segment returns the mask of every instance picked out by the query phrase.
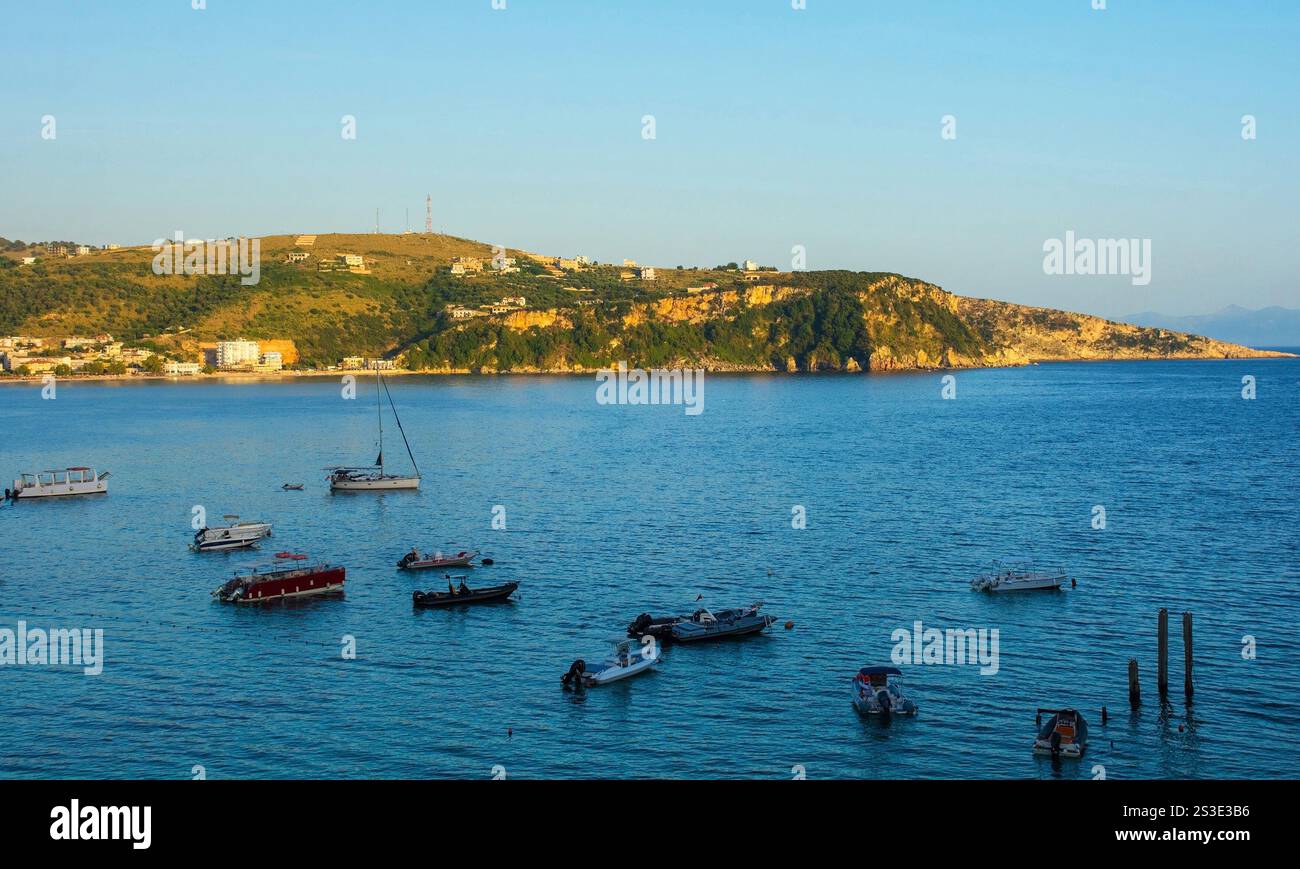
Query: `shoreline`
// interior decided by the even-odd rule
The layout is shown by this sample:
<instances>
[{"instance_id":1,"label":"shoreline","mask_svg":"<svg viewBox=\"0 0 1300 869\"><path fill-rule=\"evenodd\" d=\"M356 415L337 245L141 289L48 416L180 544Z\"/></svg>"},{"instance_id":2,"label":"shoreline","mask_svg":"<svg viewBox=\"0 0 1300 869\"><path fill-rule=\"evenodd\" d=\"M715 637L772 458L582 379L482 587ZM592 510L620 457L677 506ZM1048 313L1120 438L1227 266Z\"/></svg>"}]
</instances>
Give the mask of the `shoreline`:
<instances>
[{"instance_id":1,"label":"shoreline","mask_svg":"<svg viewBox=\"0 0 1300 869\"><path fill-rule=\"evenodd\" d=\"M870 369L851 371L841 369L784 371L771 367L733 367L703 370L710 375L763 375L797 377L807 375L836 375L851 376L973 371L1019 368L1042 364L1175 361L1180 362L1216 362L1300 359L1300 354L1281 351L1261 350L1258 355L1233 357L1180 356L1124 358L1037 358L1023 363L979 366L946 366ZM280 372L219 372L187 375L145 374L71 376L57 378L56 383L120 383L161 381L174 383L220 381L276 381L323 377L370 376L374 370L288 370ZM585 369L486 371L463 369L433 369L425 370L393 369L382 371L385 377L427 376L432 377L484 377L593 376L603 369ZM43 385L45 375L0 377L0 386L11 384ZM673 367L690 368L687 363Z\"/></svg>"}]
</instances>

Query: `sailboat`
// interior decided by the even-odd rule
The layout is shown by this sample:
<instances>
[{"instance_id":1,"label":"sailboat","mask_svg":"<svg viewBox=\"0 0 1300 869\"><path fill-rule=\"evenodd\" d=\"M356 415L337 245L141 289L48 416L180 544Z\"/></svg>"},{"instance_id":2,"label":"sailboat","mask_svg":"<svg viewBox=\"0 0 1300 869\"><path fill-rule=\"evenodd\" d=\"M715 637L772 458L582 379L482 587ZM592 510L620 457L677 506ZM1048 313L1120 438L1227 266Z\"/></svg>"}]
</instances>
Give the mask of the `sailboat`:
<instances>
[{"instance_id":1,"label":"sailboat","mask_svg":"<svg viewBox=\"0 0 1300 869\"><path fill-rule=\"evenodd\" d=\"M330 473L329 479L331 491L372 491L415 490L419 488L421 478L412 452L391 396L383 380L378 363L376 363L377 397L377 408L379 435L379 453L374 465L367 467L336 467L327 469ZM387 396L413 468L414 475L388 474L385 464L383 450L383 425L382 398Z\"/></svg>"}]
</instances>

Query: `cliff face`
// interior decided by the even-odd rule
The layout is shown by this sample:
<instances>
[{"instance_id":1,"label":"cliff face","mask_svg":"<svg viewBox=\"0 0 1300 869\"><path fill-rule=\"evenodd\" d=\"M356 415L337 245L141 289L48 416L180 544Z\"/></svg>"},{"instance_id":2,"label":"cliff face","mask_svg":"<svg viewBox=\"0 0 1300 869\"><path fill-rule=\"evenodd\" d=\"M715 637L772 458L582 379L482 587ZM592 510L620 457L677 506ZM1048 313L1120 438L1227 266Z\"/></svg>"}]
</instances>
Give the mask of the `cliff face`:
<instances>
[{"instance_id":1,"label":"cliff face","mask_svg":"<svg viewBox=\"0 0 1300 869\"><path fill-rule=\"evenodd\" d=\"M1258 350L1200 336L1109 321L1093 316L981 299L955 297L956 312L997 349L1031 360L1121 360L1132 359L1255 358L1284 357L1289 354Z\"/></svg>"},{"instance_id":2,"label":"cliff face","mask_svg":"<svg viewBox=\"0 0 1300 869\"><path fill-rule=\"evenodd\" d=\"M465 327L483 330L481 352L475 361L429 366L433 370L511 371L520 373L589 371L622 360L645 367L698 366L717 371L887 371L1012 366L1043 360L1186 358L1241 358L1286 355L1259 351L1206 338L1106 321L1092 316L957 296L931 284L894 275L869 276L834 273L805 285L775 283L669 297L632 305L603 325L589 314L558 310L518 312L495 319L501 330L493 336L490 323ZM538 340L547 335L550 354L509 362L499 351L502 344ZM590 332L593 339L580 353L573 338L576 332ZM647 337L656 342L652 349L639 339Z\"/></svg>"}]
</instances>

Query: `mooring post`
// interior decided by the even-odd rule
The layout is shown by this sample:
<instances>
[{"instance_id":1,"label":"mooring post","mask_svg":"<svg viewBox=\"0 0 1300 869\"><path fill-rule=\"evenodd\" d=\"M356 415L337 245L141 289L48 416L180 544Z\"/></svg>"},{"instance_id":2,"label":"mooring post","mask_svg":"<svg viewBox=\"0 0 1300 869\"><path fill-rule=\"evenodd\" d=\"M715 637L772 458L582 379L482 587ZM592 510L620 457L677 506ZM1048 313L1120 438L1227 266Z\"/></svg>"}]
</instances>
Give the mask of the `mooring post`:
<instances>
[{"instance_id":1,"label":"mooring post","mask_svg":"<svg viewBox=\"0 0 1300 869\"><path fill-rule=\"evenodd\" d=\"M1183 612L1183 634L1185 665L1185 696L1190 699L1193 695L1193 645L1192 612Z\"/></svg>"},{"instance_id":2,"label":"mooring post","mask_svg":"<svg viewBox=\"0 0 1300 869\"><path fill-rule=\"evenodd\" d=\"M1131 705L1134 707L1140 706L1140 687L1139 680L1138 663L1136 659L1130 659L1128 666L1129 697Z\"/></svg>"},{"instance_id":3,"label":"mooring post","mask_svg":"<svg viewBox=\"0 0 1300 869\"><path fill-rule=\"evenodd\" d=\"M1167 694L1168 684L1167 660L1168 656L1168 610L1162 607L1158 614L1158 662L1157 685L1159 694L1162 698Z\"/></svg>"}]
</instances>

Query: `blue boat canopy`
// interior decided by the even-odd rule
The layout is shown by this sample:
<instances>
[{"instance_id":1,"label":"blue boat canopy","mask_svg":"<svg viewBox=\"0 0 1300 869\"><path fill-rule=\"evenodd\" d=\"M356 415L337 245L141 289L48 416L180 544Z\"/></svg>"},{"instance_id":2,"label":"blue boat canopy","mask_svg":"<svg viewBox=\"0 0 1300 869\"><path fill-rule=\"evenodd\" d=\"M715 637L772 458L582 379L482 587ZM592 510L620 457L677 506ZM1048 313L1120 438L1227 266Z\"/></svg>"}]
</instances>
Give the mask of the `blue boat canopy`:
<instances>
[{"instance_id":1,"label":"blue boat canopy","mask_svg":"<svg viewBox=\"0 0 1300 869\"><path fill-rule=\"evenodd\" d=\"M883 667L864 667L860 669L859 673L864 676L881 675L893 675L902 676L902 671L895 667L881 666Z\"/></svg>"}]
</instances>

